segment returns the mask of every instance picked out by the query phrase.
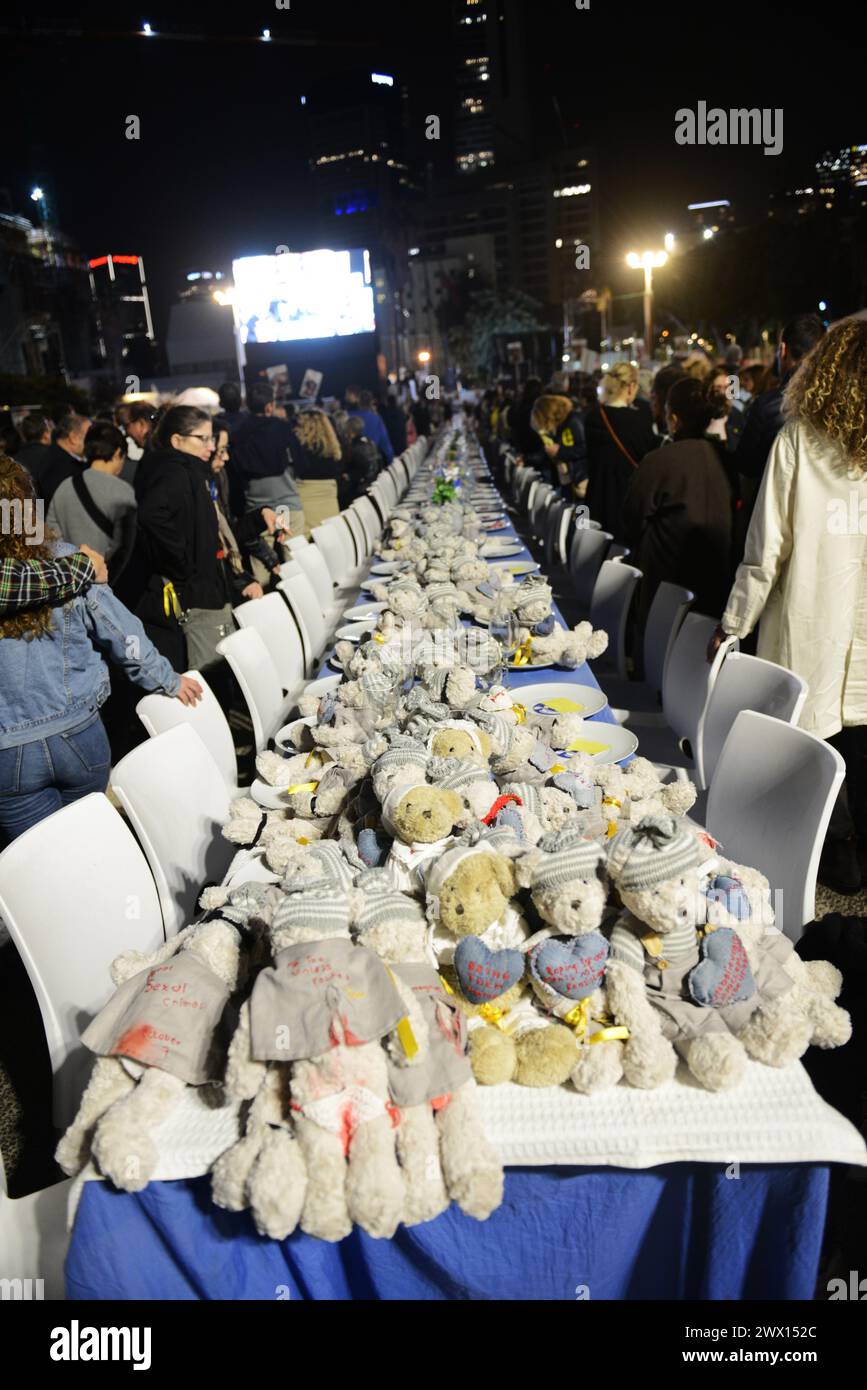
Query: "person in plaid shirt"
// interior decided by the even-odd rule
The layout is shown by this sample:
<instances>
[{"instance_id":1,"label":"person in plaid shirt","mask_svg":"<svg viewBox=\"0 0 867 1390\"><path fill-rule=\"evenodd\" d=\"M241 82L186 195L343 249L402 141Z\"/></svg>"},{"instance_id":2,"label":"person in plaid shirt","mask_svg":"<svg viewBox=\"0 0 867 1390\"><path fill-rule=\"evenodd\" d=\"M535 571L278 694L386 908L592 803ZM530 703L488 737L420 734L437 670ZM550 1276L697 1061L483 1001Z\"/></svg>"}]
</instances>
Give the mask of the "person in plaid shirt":
<instances>
[{"instance_id":1,"label":"person in plaid shirt","mask_svg":"<svg viewBox=\"0 0 867 1390\"><path fill-rule=\"evenodd\" d=\"M11 558L0 558L0 613L7 613L40 606L62 604L74 598L95 582L106 582L107 574L103 557L86 547L73 555L52 560L22 560Z\"/></svg>"}]
</instances>

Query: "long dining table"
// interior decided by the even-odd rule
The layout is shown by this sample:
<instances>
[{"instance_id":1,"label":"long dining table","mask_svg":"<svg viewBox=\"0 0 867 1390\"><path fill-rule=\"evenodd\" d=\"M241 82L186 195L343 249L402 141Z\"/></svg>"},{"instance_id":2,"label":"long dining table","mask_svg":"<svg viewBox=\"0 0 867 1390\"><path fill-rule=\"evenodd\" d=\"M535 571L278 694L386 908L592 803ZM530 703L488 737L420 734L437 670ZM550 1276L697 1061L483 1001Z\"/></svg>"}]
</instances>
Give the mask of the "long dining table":
<instances>
[{"instance_id":1,"label":"long dining table","mask_svg":"<svg viewBox=\"0 0 867 1390\"><path fill-rule=\"evenodd\" d=\"M482 1224L466 1216L454 1205L434 1220L377 1241L358 1228L333 1246L298 1231L280 1243L257 1235L249 1212L230 1213L213 1206L202 1160L177 1177L153 1181L139 1193L119 1192L103 1181L87 1181L80 1196L65 1270L69 1299L364 1300L806 1299L813 1298L823 1232L831 1162L867 1163L863 1142L852 1126L819 1100L800 1066L778 1075L751 1064L752 1089L744 1101L701 1093L682 1081L664 1088L666 1096L619 1087L602 1097L584 1097L563 1086L554 1095L509 1086L480 1089L484 1116L507 1165L503 1204ZM599 686L591 668L572 671L512 671L509 684L517 690L547 680ZM592 716L600 725L616 722L608 706ZM511 522L496 534L521 541ZM524 542L515 562L533 558ZM319 675L335 674L327 658Z\"/></svg>"}]
</instances>

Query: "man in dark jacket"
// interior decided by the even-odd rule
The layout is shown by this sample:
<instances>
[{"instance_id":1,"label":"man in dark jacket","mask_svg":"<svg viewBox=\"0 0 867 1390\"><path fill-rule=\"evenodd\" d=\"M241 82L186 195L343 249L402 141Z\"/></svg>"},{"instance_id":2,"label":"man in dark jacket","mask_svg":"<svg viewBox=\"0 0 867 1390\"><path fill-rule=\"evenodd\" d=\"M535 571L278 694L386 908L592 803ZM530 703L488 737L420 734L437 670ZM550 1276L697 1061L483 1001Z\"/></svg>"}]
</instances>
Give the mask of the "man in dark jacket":
<instances>
[{"instance_id":1,"label":"man in dark jacket","mask_svg":"<svg viewBox=\"0 0 867 1390\"><path fill-rule=\"evenodd\" d=\"M381 409L381 417L394 450L395 455L401 455L407 449L407 417L397 398L396 391L390 389L385 403Z\"/></svg>"},{"instance_id":2,"label":"man in dark jacket","mask_svg":"<svg viewBox=\"0 0 867 1390\"><path fill-rule=\"evenodd\" d=\"M770 450L784 422L782 411L784 389L795 370L825 333L825 326L816 314L803 314L790 321L783 329L778 350L777 373L780 385L762 393L749 406L743 430L734 455L735 466L744 477L761 480Z\"/></svg>"},{"instance_id":3,"label":"man in dark jacket","mask_svg":"<svg viewBox=\"0 0 867 1390\"><path fill-rule=\"evenodd\" d=\"M84 442L92 420L69 410L62 416L54 431L54 442L49 448L39 467L38 476L34 476L34 482L47 507L60 483L81 473L85 470L84 451Z\"/></svg>"},{"instance_id":4,"label":"man in dark jacket","mask_svg":"<svg viewBox=\"0 0 867 1390\"><path fill-rule=\"evenodd\" d=\"M296 437L289 423L274 415L274 387L266 381L257 381L251 386L248 397L250 411L231 438L233 464L238 470L244 485L244 509L251 512L268 506L277 512L289 512L291 530L294 535L302 534L304 527L303 509L296 483L295 470L302 462Z\"/></svg>"},{"instance_id":5,"label":"man in dark jacket","mask_svg":"<svg viewBox=\"0 0 867 1390\"><path fill-rule=\"evenodd\" d=\"M18 427L23 440L23 447L19 449L16 455L16 461L27 469L37 486L39 477L51 456L51 424L42 411L32 411L25 416Z\"/></svg>"}]
</instances>

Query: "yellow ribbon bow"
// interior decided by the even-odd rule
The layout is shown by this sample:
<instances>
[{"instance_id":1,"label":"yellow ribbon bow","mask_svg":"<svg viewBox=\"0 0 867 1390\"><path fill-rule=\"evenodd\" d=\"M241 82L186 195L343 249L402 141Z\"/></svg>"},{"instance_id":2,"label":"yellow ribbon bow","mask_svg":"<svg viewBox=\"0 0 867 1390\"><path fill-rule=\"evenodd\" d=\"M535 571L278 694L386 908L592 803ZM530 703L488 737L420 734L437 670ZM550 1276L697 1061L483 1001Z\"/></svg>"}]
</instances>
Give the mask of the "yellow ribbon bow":
<instances>
[{"instance_id":1,"label":"yellow ribbon bow","mask_svg":"<svg viewBox=\"0 0 867 1390\"><path fill-rule=\"evenodd\" d=\"M622 805L621 801L612 797L604 797L602 801L602 806L612 806L619 809ZM610 819L607 823L607 838L612 838L617 832L618 827L617 822Z\"/></svg>"},{"instance_id":2,"label":"yellow ribbon bow","mask_svg":"<svg viewBox=\"0 0 867 1390\"><path fill-rule=\"evenodd\" d=\"M319 784L319 780L296 784L294 784L285 788L285 794L290 795L298 793L315 791Z\"/></svg>"},{"instance_id":3,"label":"yellow ribbon bow","mask_svg":"<svg viewBox=\"0 0 867 1390\"><path fill-rule=\"evenodd\" d=\"M589 1011L590 996L582 1000L564 1016L562 1021L573 1028L579 1043L584 1041L588 1030L590 1019L606 1024L586 1039L589 1044L618 1040L626 1041L630 1036L628 1028L611 1024L609 1016L591 1016Z\"/></svg>"},{"instance_id":4,"label":"yellow ribbon bow","mask_svg":"<svg viewBox=\"0 0 867 1390\"><path fill-rule=\"evenodd\" d=\"M491 1003L486 1003L481 1006L479 1010L479 1015L486 1022L504 1032L508 1031L506 1023L504 1022L509 1010L504 1010Z\"/></svg>"},{"instance_id":5,"label":"yellow ribbon bow","mask_svg":"<svg viewBox=\"0 0 867 1390\"><path fill-rule=\"evenodd\" d=\"M163 597L164 613L167 618L170 614L179 620L182 610L172 581L166 581L163 586Z\"/></svg>"},{"instance_id":6,"label":"yellow ribbon bow","mask_svg":"<svg viewBox=\"0 0 867 1390\"><path fill-rule=\"evenodd\" d=\"M512 705L512 710L515 715L517 724L519 725L525 723L527 715L526 711L526 707L517 702Z\"/></svg>"},{"instance_id":7,"label":"yellow ribbon bow","mask_svg":"<svg viewBox=\"0 0 867 1390\"><path fill-rule=\"evenodd\" d=\"M516 650L512 658L512 664L515 666L523 666L530 663L532 652L532 640L529 636Z\"/></svg>"}]
</instances>

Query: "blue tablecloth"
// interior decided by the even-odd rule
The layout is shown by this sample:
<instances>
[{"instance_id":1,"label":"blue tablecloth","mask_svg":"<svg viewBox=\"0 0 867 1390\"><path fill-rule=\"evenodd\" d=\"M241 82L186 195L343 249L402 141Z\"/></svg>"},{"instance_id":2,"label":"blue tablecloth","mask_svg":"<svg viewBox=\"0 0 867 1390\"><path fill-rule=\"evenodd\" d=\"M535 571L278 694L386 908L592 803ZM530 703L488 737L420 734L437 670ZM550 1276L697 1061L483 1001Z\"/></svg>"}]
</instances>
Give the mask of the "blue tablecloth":
<instances>
[{"instance_id":1,"label":"blue tablecloth","mask_svg":"<svg viewBox=\"0 0 867 1390\"><path fill-rule=\"evenodd\" d=\"M401 1228L393 1240L374 1240L357 1230L336 1246L297 1233L280 1243L257 1236L249 1213L229 1214L211 1205L208 1178L152 1184L140 1194L123 1194L95 1181L85 1185L65 1268L69 1299L379 1299L574 1300L582 1285L598 1299L811 1299L815 1285L828 1189L828 1168L809 1165L742 1167L736 1179L716 1165L681 1164L640 1171L600 1168L508 1169L503 1205L484 1223L474 1222L453 1206L436 1220L409 1230Z\"/></svg>"},{"instance_id":2,"label":"blue tablecloth","mask_svg":"<svg viewBox=\"0 0 867 1390\"><path fill-rule=\"evenodd\" d=\"M85 1184L65 1269L70 1299L401 1299L574 1300L585 1286L591 1299L809 1299L813 1295L825 1217L829 1169L813 1165L742 1167L736 1179L716 1165L676 1164L643 1171L575 1167L508 1169L503 1205L483 1224L466 1217L454 1206L436 1220L410 1230L401 1228L392 1241L375 1241L357 1229L336 1247L297 1233L281 1244L257 1236L249 1213L224 1213L210 1203L208 1178L152 1184L138 1195L118 1192L99 1182ZM528 671L509 674L513 687L551 679L597 686L593 672L586 665L577 671ZM595 718L615 722L607 705Z\"/></svg>"}]
</instances>

